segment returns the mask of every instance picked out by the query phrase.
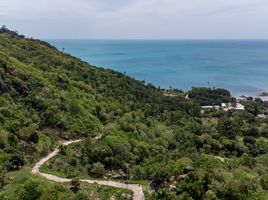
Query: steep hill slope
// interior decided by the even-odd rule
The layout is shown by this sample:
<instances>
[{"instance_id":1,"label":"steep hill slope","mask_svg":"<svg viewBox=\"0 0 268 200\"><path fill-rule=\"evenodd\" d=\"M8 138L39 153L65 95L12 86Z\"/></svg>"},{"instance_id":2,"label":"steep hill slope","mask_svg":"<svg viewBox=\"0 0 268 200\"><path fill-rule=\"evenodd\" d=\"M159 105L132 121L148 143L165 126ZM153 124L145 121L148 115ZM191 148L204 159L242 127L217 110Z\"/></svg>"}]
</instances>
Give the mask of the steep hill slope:
<instances>
[{"instance_id":1,"label":"steep hill slope","mask_svg":"<svg viewBox=\"0 0 268 200\"><path fill-rule=\"evenodd\" d=\"M102 131L105 125L116 121L128 112L142 110L143 116L159 121L165 121L169 116L163 112L169 110L178 113L178 119L192 114L192 103L184 102L183 98L179 101L163 96L161 91L150 85L146 86L141 82L114 71L97 68L69 55L59 52L56 48L45 42L27 38L7 29L3 28L0 31L0 149L0 164L2 173L19 169L26 164L31 164L36 158L47 153L57 142L61 138L76 138L92 136ZM130 124L125 123L123 128L127 131L134 131Z\"/></svg>"},{"instance_id":2,"label":"steep hill slope","mask_svg":"<svg viewBox=\"0 0 268 200\"><path fill-rule=\"evenodd\" d=\"M123 74L106 69L98 68L57 50L47 42L26 38L3 27L0 31L0 192L0 199L11 192L14 198L25 199L30 192L37 190L39 186L47 189L43 189L37 199L50 199L46 195L52 191L50 187L42 187L45 183L21 178L19 183L12 177L23 168L21 172L31 166L39 158L45 155L55 147L60 139L70 139L85 138L82 144L66 148L61 147L60 155L41 169L47 172L69 178L85 178L85 176L101 178L106 177L130 180L143 183L146 189L149 183L156 192L151 195L147 194L147 198L162 199L251 199L264 197L268 185L267 180L267 155L268 149L267 136L268 124L266 119L259 119L252 115L251 110L226 112L220 111L213 111L200 116L200 106L192 100L187 100L180 96L172 97L164 96L162 90L151 85L147 85ZM72 199L73 197L69 190L57 188L57 192L68 194L57 199ZM103 136L98 142L91 139L98 134ZM221 156L225 162L220 161L216 156ZM18 191L14 193L14 186Z\"/></svg>"}]
</instances>

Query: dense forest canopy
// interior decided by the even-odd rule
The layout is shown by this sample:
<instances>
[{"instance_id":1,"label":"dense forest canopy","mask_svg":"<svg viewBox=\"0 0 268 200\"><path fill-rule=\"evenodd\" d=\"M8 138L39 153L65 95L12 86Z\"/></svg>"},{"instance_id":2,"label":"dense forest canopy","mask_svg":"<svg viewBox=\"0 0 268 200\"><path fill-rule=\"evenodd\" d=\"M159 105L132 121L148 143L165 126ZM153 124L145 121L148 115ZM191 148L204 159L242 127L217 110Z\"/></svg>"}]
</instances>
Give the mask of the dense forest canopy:
<instances>
[{"instance_id":1,"label":"dense forest canopy","mask_svg":"<svg viewBox=\"0 0 268 200\"><path fill-rule=\"evenodd\" d=\"M72 178L89 177L115 179L138 182L151 187L145 198L153 199L268 199L268 119L257 116L267 108L257 99L244 101L245 111L235 111L211 110L201 114L200 106L234 101L229 92L223 89L195 88L188 92L189 100L180 95L171 97L163 95L163 90L114 71L93 66L74 57L59 51L48 43L23 36L2 26L0 30L0 199L37 199L51 199L50 193L57 194L57 199L89 199L87 191L75 193L60 185L51 185L38 177L26 177L15 179L11 177L24 171L41 157L45 155L55 147L60 139L71 139L84 138L81 144L61 148L60 154L41 169L50 173ZM114 191L99 189L102 199L108 199L107 194ZM99 140L92 139L98 135L102 135ZM78 188L79 184L75 180L73 184Z\"/></svg>"},{"instance_id":2,"label":"dense forest canopy","mask_svg":"<svg viewBox=\"0 0 268 200\"><path fill-rule=\"evenodd\" d=\"M216 88L210 89L212 88L192 88L192 89L188 94L189 98L193 99L200 103L200 105L204 106L211 105L219 105L222 103L228 103L233 102L236 100L231 96L230 92L224 89Z\"/></svg>"}]
</instances>

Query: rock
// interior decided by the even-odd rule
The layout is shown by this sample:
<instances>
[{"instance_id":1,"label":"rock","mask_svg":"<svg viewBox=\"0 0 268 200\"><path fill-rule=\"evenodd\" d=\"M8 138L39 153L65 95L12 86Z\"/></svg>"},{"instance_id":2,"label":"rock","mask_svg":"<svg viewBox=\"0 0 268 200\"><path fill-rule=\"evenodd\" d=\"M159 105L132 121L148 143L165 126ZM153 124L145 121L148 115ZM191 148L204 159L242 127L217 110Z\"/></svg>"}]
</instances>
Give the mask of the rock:
<instances>
[{"instance_id":1,"label":"rock","mask_svg":"<svg viewBox=\"0 0 268 200\"><path fill-rule=\"evenodd\" d=\"M171 182L175 181L175 176L173 176L169 178L170 183Z\"/></svg>"},{"instance_id":2,"label":"rock","mask_svg":"<svg viewBox=\"0 0 268 200\"><path fill-rule=\"evenodd\" d=\"M179 175L176 179L178 181L180 181L186 178L187 174L183 174Z\"/></svg>"},{"instance_id":3,"label":"rock","mask_svg":"<svg viewBox=\"0 0 268 200\"><path fill-rule=\"evenodd\" d=\"M106 176L110 178L117 179L126 179L127 177L126 173L125 173L121 170L117 171L114 171L110 172L105 175Z\"/></svg>"},{"instance_id":4,"label":"rock","mask_svg":"<svg viewBox=\"0 0 268 200\"><path fill-rule=\"evenodd\" d=\"M123 193L122 196L123 199L126 200L132 200L132 195L125 193Z\"/></svg>"},{"instance_id":5,"label":"rock","mask_svg":"<svg viewBox=\"0 0 268 200\"><path fill-rule=\"evenodd\" d=\"M110 199L111 200L116 200L116 197L115 196L111 196Z\"/></svg>"},{"instance_id":6,"label":"rock","mask_svg":"<svg viewBox=\"0 0 268 200\"><path fill-rule=\"evenodd\" d=\"M176 186L172 185L169 185L169 190L172 192L177 192L177 190Z\"/></svg>"}]
</instances>

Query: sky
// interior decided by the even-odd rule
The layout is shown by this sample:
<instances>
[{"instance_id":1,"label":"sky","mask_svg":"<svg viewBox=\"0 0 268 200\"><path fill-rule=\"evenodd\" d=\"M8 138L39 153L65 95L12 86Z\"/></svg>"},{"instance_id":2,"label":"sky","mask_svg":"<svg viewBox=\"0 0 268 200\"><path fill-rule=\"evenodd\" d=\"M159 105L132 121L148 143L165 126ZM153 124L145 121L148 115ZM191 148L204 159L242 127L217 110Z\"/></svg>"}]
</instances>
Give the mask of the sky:
<instances>
[{"instance_id":1,"label":"sky","mask_svg":"<svg viewBox=\"0 0 268 200\"><path fill-rule=\"evenodd\" d=\"M9 28L15 30L24 35L44 39L268 39L268 0L0 0L0 25L5 25Z\"/></svg>"}]
</instances>

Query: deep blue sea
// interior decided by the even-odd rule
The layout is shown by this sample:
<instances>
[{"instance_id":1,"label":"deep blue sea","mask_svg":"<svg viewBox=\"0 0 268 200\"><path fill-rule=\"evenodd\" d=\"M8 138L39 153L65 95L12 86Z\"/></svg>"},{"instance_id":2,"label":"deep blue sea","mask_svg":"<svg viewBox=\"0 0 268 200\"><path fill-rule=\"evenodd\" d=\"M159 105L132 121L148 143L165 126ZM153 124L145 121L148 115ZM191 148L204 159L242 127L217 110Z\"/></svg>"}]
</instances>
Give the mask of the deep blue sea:
<instances>
[{"instance_id":1,"label":"deep blue sea","mask_svg":"<svg viewBox=\"0 0 268 200\"><path fill-rule=\"evenodd\" d=\"M231 91L232 95L236 96L243 95L252 95L254 96L263 91L268 91L268 41L209 41L205 41L155 40L148 41L144 40L49 40L49 42L56 46L61 51L64 47L64 52L69 53L93 65L113 69L117 71L123 72L139 80L144 80L158 86L165 88L171 87L186 90L196 86L216 87L226 88Z\"/></svg>"}]
</instances>

